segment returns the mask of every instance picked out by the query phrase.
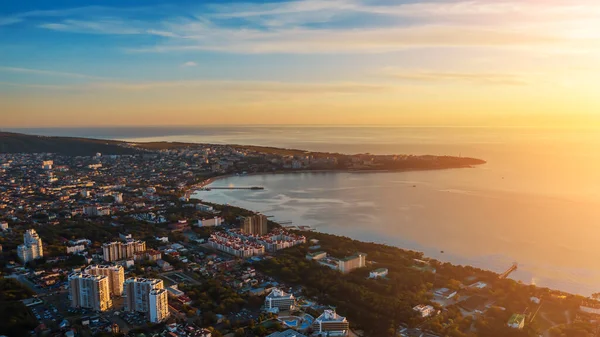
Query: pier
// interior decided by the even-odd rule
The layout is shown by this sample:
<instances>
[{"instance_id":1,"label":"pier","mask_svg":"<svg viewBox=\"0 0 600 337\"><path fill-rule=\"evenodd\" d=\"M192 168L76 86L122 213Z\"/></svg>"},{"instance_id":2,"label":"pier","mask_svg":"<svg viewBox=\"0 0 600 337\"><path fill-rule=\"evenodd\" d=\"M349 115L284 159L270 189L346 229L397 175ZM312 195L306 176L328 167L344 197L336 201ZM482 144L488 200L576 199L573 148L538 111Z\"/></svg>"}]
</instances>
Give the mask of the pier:
<instances>
[{"instance_id":1,"label":"pier","mask_svg":"<svg viewBox=\"0 0 600 337\"><path fill-rule=\"evenodd\" d=\"M500 279L504 279L508 277L512 272L516 271L518 267L518 263L516 262L514 262L508 269L499 276Z\"/></svg>"},{"instance_id":2,"label":"pier","mask_svg":"<svg viewBox=\"0 0 600 337\"><path fill-rule=\"evenodd\" d=\"M238 187L234 186L230 186L230 187L225 186L223 187L205 187L198 189L203 191L220 190L264 190L264 187L260 186L242 186Z\"/></svg>"}]
</instances>

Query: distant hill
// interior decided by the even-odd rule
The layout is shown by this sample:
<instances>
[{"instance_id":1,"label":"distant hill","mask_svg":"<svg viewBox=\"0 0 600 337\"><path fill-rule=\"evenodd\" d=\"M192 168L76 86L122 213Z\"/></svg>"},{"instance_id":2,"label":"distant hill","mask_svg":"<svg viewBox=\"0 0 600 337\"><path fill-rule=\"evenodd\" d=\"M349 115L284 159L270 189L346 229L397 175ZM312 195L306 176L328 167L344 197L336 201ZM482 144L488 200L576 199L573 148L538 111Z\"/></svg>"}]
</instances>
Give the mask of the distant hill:
<instances>
[{"instance_id":1,"label":"distant hill","mask_svg":"<svg viewBox=\"0 0 600 337\"><path fill-rule=\"evenodd\" d=\"M0 132L0 153L54 153L67 156L92 156L99 152L105 155L120 155L137 154L143 152L141 150L129 147L124 147L127 143L118 141L67 137L54 137L30 135L17 133L5 132Z\"/></svg>"}]
</instances>

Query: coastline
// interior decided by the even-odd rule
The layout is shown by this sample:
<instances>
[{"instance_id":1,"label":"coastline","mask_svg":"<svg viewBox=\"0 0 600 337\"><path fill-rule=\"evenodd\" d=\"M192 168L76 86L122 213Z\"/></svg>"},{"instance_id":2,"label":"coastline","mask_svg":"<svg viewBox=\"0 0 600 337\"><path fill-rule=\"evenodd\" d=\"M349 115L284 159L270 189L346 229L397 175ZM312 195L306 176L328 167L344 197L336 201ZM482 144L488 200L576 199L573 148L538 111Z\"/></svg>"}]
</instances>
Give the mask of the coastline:
<instances>
[{"instance_id":1,"label":"coastline","mask_svg":"<svg viewBox=\"0 0 600 337\"><path fill-rule=\"evenodd\" d=\"M321 227L321 222L315 222L310 219L305 220L301 215L305 212L304 207L298 216L295 212L289 213L287 209L282 209L274 216L281 221L293 220L295 225L310 225L311 231L345 237L350 237L358 241L382 243L401 249L407 249L423 253L427 257L459 266L470 266L483 269L497 273L501 273L513 262L518 261L521 265L517 273L511 275L511 279L527 284L534 284L572 294L579 294L587 296L595 291L594 285L584 281L576 282L564 277L571 270L566 270L560 266L545 264L546 260L533 260L527 255L528 251L508 253L504 255L494 255L495 247L488 251L484 248L480 255L474 255L475 248L464 251L454 249L451 244L436 244L441 240L439 235L426 239L404 236L403 232L388 232L385 226L378 226L375 234L367 233L363 230L343 226L331 221L331 226ZM248 203L244 202L246 197L241 196L238 202L233 191L229 198L221 197L219 193L214 194L197 192L194 197L214 204L235 206L252 211L264 211L264 205L260 205L260 196L248 197L253 201ZM248 176L266 176L285 173L396 173L387 171L378 172L373 171L322 170L314 171L299 170L301 171L261 172L248 174ZM304 176L282 178L271 178L275 181L282 179L292 182L305 176L309 187L322 187L321 183L331 180L328 175ZM235 185L260 185L263 177L245 179L240 174L238 179L216 185L226 186L231 183ZM353 180L350 175L344 175L343 181L347 177L352 180L369 181L376 179L378 185L387 180L399 180L392 176L386 179L384 174L381 178L370 177L361 178L357 175ZM267 189L273 188L272 194L265 194L264 198L269 198L280 193L284 193L277 184L271 186L268 178L264 178ZM423 190L419 189L413 190L400 193L421 194L421 199L429 195L427 189ZM234 174L218 176L208 181L207 185L221 179L238 176ZM426 223L424 228L433 228L435 223L424 219L418 223ZM489 239L491 246L498 243L496 239ZM460 175L468 178L471 174L467 171ZM310 183L312 179L317 179L318 184ZM451 198L456 194L443 194ZM421 236L430 236L426 232ZM310 205L306 207L318 207L315 205ZM438 200L449 200L444 197ZM554 270L559 274L551 274ZM312 198L309 194L305 198ZM423 213L418 211L415 215ZM337 176L331 175L332 179ZM411 233L408 229L407 235Z\"/></svg>"},{"instance_id":2,"label":"coastline","mask_svg":"<svg viewBox=\"0 0 600 337\"><path fill-rule=\"evenodd\" d=\"M289 174L310 173L352 173L356 174L379 173L393 173L410 172L433 171L439 171L459 169L471 169L477 167L470 165L464 167L442 168L418 169L402 169L392 170L388 169L370 170L358 169L354 170L350 169L332 169L306 170L282 170L266 172L254 172L243 174L234 173L221 175L209 178L199 183L193 185L186 188L186 192L193 194L197 192L198 190L207 186L217 181L233 177L235 177L269 175Z\"/></svg>"},{"instance_id":3,"label":"coastline","mask_svg":"<svg viewBox=\"0 0 600 337\"><path fill-rule=\"evenodd\" d=\"M417 249L379 242L364 240L343 234L322 231L310 226L292 226L296 228L291 228L280 224L275 221L272 221L283 228L302 233L305 235L311 235L311 233L333 237L340 240L347 240L347 239L364 244L388 247L405 252L419 253L424 261L439 263L444 264L448 264L454 267L463 268L472 268L500 276L502 272L495 271L485 267L483 267L468 263L458 263L442 259L428 255L425 251ZM579 293L561 289L541 286L534 284L528 284L518 280L511 278L509 273L508 279L524 286L532 286L538 289L547 289L553 293L574 296L585 297L587 296ZM251 212L258 212L255 210L239 206L231 205ZM228 175L226 176L219 176L217 180L237 175ZM224 204L211 202L210 203L222 206L228 206L228 204ZM306 171L302 171L301 173L306 173ZM260 173L256 173L255 175L260 175ZM281 172L284 173L292 173L290 172Z\"/></svg>"}]
</instances>

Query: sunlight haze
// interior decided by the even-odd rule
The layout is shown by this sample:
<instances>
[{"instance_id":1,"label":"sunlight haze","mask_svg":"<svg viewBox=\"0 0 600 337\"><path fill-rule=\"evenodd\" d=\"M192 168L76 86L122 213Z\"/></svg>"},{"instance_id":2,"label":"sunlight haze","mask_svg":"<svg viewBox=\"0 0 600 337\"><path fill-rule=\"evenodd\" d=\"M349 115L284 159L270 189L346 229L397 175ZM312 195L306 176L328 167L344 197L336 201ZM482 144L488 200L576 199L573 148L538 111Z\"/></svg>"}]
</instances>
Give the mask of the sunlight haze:
<instances>
[{"instance_id":1,"label":"sunlight haze","mask_svg":"<svg viewBox=\"0 0 600 337\"><path fill-rule=\"evenodd\" d=\"M131 1L88 1L85 5L72 1L42 2L35 8L12 0L0 8L0 113L3 127L67 126L247 124L352 124L538 126L600 126L600 98L597 94L600 51L600 4L595 1L387 1L350 0L346 1L302 0L298 1L250 2L220 1L172 5L149 2L144 5Z\"/></svg>"}]
</instances>

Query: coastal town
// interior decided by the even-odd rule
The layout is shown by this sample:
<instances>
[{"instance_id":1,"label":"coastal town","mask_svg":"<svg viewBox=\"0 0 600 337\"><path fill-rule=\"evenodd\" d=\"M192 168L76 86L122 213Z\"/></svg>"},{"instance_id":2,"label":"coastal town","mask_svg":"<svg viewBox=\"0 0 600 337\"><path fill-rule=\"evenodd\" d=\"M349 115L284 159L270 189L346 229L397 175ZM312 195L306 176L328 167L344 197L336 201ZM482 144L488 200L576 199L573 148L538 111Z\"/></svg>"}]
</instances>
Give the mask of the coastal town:
<instances>
[{"instance_id":1,"label":"coastal town","mask_svg":"<svg viewBox=\"0 0 600 337\"><path fill-rule=\"evenodd\" d=\"M9 336L156 336L172 337L259 336L277 337L348 336L458 337L463 336L599 336L600 303L593 299L520 284L503 275L469 267L454 266L425 257L420 253L319 233L302 226L280 226L266 215L228 205L213 204L200 200L196 191L207 188L218 178L230 175L328 170L434 169L448 166L465 167L471 164L446 157L385 156L363 155L350 156L279 149L223 145L155 144L117 144L132 154L91 153L85 157L43 153L0 153L0 244L2 275L2 334Z\"/></svg>"}]
</instances>

